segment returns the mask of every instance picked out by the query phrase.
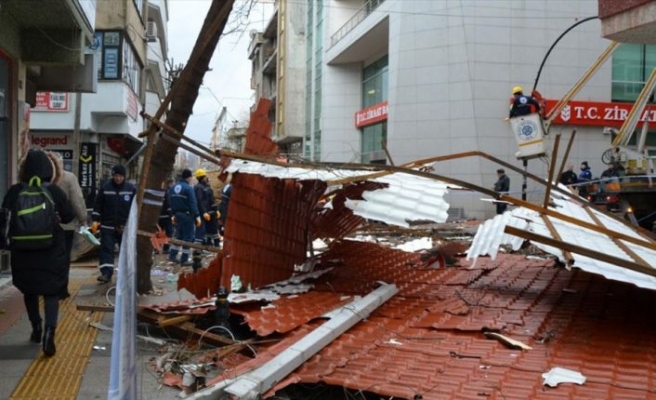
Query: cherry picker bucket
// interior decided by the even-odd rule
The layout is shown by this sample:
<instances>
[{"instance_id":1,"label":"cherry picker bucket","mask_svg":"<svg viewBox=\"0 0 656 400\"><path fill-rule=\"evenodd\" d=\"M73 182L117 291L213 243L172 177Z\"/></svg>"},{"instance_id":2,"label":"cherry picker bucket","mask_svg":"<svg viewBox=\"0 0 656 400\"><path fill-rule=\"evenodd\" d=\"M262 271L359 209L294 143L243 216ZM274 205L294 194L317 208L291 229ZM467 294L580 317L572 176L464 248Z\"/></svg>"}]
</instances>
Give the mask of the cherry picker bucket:
<instances>
[{"instance_id":1,"label":"cherry picker bucket","mask_svg":"<svg viewBox=\"0 0 656 400\"><path fill-rule=\"evenodd\" d=\"M527 115L517 117L510 119L511 128L515 137L519 149L515 156L519 159L527 159L545 156L544 132L539 113L534 113Z\"/></svg>"}]
</instances>

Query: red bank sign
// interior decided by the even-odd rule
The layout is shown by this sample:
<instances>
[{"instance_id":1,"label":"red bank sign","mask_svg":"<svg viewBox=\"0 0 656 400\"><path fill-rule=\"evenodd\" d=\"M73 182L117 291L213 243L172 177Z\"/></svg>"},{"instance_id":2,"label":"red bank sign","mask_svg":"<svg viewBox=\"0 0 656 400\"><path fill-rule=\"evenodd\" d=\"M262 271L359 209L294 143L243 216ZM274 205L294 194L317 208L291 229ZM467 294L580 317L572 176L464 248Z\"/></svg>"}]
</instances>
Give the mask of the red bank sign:
<instances>
[{"instance_id":1,"label":"red bank sign","mask_svg":"<svg viewBox=\"0 0 656 400\"><path fill-rule=\"evenodd\" d=\"M570 101L553 121L554 124L578 125L607 126L612 127L620 127L630 112L633 105L632 103L593 102L581 101ZM649 107L643 110L640 120L644 122L648 117L650 121L656 121L656 109ZM546 103L547 114L554 107L557 102L556 100L547 100Z\"/></svg>"},{"instance_id":2,"label":"red bank sign","mask_svg":"<svg viewBox=\"0 0 656 400\"><path fill-rule=\"evenodd\" d=\"M388 112L388 104L386 100L382 102L374 105L360 110L355 113L355 124L357 128L363 127L387 120Z\"/></svg>"}]
</instances>

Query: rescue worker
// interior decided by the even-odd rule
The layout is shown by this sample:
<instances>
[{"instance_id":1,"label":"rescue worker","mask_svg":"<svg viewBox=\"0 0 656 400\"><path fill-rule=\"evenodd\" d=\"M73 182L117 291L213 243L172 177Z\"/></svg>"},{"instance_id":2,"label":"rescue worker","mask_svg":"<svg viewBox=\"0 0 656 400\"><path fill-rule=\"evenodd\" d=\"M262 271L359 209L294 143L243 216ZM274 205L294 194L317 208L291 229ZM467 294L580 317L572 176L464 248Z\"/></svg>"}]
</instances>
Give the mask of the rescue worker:
<instances>
[{"instance_id":1,"label":"rescue worker","mask_svg":"<svg viewBox=\"0 0 656 400\"><path fill-rule=\"evenodd\" d=\"M527 115L541 111L540 110L540 106L537 100L531 96L527 96L523 94L523 89L519 86L513 87L510 110L509 114L509 118L513 118Z\"/></svg>"},{"instance_id":2,"label":"rescue worker","mask_svg":"<svg viewBox=\"0 0 656 400\"><path fill-rule=\"evenodd\" d=\"M162 206L160 210L160 215L158 221L158 225L165 233L168 239L173 237L173 228L171 220L172 216L170 204L169 193L170 188L175 184L173 179L167 178L162 184L162 188L165 192ZM169 253L169 243L164 244L162 249L164 253Z\"/></svg>"},{"instance_id":3,"label":"rescue worker","mask_svg":"<svg viewBox=\"0 0 656 400\"><path fill-rule=\"evenodd\" d=\"M199 213L202 217L201 226L196 228L195 235L195 242L198 244L205 244L206 225L211 219L210 213L214 205L214 198L212 190L209 184L209 179L205 170L203 169L198 169L194 174L198 182L194 187L194 192L196 197Z\"/></svg>"},{"instance_id":4,"label":"rescue worker","mask_svg":"<svg viewBox=\"0 0 656 400\"><path fill-rule=\"evenodd\" d=\"M101 245L99 253L99 267L101 275L96 279L103 284L111 281L114 268L114 253L115 245L121 246L122 234L128 218L132 201L136 194L136 188L133 184L126 181L126 168L119 164L111 168L112 177L103 184L96 198L93 210L91 231L95 233L99 228Z\"/></svg>"},{"instance_id":5,"label":"rescue worker","mask_svg":"<svg viewBox=\"0 0 656 400\"><path fill-rule=\"evenodd\" d=\"M196 227L201 226L201 221L194 189L189 184L192 179L192 172L188 169L184 169L180 179L169 189L169 197L173 224L176 225L175 234L175 239L192 243L194 240L194 222ZM177 262L177 253L181 253L179 264L186 265L190 265L190 248L185 246L180 247L171 243L168 260L172 262Z\"/></svg>"}]
</instances>

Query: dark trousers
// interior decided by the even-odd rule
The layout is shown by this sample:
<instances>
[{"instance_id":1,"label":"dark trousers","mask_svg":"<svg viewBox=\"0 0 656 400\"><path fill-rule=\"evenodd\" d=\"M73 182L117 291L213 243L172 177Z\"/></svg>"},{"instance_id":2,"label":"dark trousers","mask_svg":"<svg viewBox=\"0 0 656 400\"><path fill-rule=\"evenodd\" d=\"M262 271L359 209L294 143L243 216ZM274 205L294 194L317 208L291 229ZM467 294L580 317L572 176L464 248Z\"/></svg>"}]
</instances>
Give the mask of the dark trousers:
<instances>
[{"instance_id":1,"label":"dark trousers","mask_svg":"<svg viewBox=\"0 0 656 400\"><path fill-rule=\"evenodd\" d=\"M191 243L194 242L195 235L194 224L194 218L190 215L186 213L176 213L175 215L176 219L175 238L176 239ZM171 245L169 252L169 260L172 261L176 260L176 257L179 251L181 255L180 261L184 263L189 260L190 252L190 248L185 246Z\"/></svg>"},{"instance_id":2,"label":"dark trousers","mask_svg":"<svg viewBox=\"0 0 656 400\"><path fill-rule=\"evenodd\" d=\"M506 211L507 207L507 203L498 203L500 202L496 203L496 214L502 214Z\"/></svg>"},{"instance_id":3,"label":"dark trousers","mask_svg":"<svg viewBox=\"0 0 656 400\"><path fill-rule=\"evenodd\" d=\"M44 297L45 319L45 326L54 328L57 326L59 303L59 295L49 295ZM29 320L34 325L40 324L42 320L39 311L39 296L31 294L24 294L24 301Z\"/></svg>"},{"instance_id":4,"label":"dark trousers","mask_svg":"<svg viewBox=\"0 0 656 400\"><path fill-rule=\"evenodd\" d=\"M117 229L107 228L101 227L100 231L101 233L101 245L99 253L99 268L111 268L113 273L114 263L114 253L115 245L118 244L120 248L120 246L122 235Z\"/></svg>"}]
</instances>

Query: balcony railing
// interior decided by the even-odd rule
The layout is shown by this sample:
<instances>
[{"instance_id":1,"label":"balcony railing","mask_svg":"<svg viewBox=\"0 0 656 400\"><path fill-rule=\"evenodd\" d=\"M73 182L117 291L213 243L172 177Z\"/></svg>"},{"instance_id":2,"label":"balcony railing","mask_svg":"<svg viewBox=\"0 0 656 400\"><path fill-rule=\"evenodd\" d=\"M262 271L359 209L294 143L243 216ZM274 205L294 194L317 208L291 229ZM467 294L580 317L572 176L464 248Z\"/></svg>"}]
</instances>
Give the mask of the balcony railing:
<instances>
[{"instance_id":1,"label":"balcony railing","mask_svg":"<svg viewBox=\"0 0 656 400\"><path fill-rule=\"evenodd\" d=\"M337 44L340 40L350 32L358 25L369 15L381 5L385 0L365 0L363 7L356 12L336 33L331 36L330 41L330 48Z\"/></svg>"}]
</instances>

